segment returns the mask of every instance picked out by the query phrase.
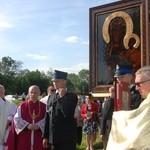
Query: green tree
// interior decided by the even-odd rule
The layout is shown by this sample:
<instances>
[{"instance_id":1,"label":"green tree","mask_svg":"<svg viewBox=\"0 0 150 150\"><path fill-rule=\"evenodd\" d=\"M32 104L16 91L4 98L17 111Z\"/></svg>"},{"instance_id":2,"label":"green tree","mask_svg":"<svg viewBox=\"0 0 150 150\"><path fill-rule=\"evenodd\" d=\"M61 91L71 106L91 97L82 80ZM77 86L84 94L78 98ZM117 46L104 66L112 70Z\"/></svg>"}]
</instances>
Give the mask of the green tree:
<instances>
[{"instance_id":1,"label":"green tree","mask_svg":"<svg viewBox=\"0 0 150 150\"><path fill-rule=\"evenodd\" d=\"M49 68L49 69L46 74L50 79L51 81L53 77L53 69Z\"/></svg>"},{"instance_id":2,"label":"green tree","mask_svg":"<svg viewBox=\"0 0 150 150\"><path fill-rule=\"evenodd\" d=\"M24 92L27 94L29 86L35 84L39 86L41 90L41 93L46 92L46 90L50 83L52 85L53 71L51 68L46 74L44 72L40 72L39 70L34 71L30 71L27 69L22 70L22 63L23 62L14 60L10 57L3 57L1 61L0 62L0 74L1 84L3 84L5 86L6 90L6 94L17 94L19 95L23 93ZM85 69L83 69L77 74L72 73L68 74L68 78L67 85L69 91L77 92L78 93L82 92L87 93L89 88L89 71Z\"/></svg>"},{"instance_id":3,"label":"green tree","mask_svg":"<svg viewBox=\"0 0 150 150\"><path fill-rule=\"evenodd\" d=\"M0 60L0 73L5 76L10 76L11 77L16 75L21 71L22 65L22 63L23 62L14 60L10 57L3 57L1 62Z\"/></svg>"},{"instance_id":4,"label":"green tree","mask_svg":"<svg viewBox=\"0 0 150 150\"><path fill-rule=\"evenodd\" d=\"M22 66L21 67L22 63L23 62L14 60L10 57L3 57L1 61L0 62L0 70L1 80L1 84L3 84L5 86L6 90L6 94L9 93L13 93L16 91L16 87L15 80L16 82L16 77L20 71Z\"/></svg>"},{"instance_id":5,"label":"green tree","mask_svg":"<svg viewBox=\"0 0 150 150\"><path fill-rule=\"evenodd\" d=\"M83 93L89 93L89 70L83 69L78 73L78 75L80 79L79 85L78 86L79 90Z\"/></svg>"},{"instance_id":6,"label":"green tree","mask_svg":"<svg viewBox=\"0 0 150 150\"><path fill-rule=\"evenodd\" d=\"M78 83L79 85L80 80L78 76L79 75L74 74L76 73L71 73L69 74L68 75L68 79L70 82L71 83L68 82L68 88L70 83L71 84L72 84L72 88L70 90L77 92L79 92Z\"/></svg>"},{"instance_id":7,"label":"green tree","mask_svg":"<svg viewBox=\"0 0 150 150\"><path fill-rule=\"evenodd\" d=\"M81 80L85 80L88 84L89 80L89 70L85 69L81 69L83 70L79 71L78 75Z\"/></svg>"},{"instance_id":8,"label":"green tree","mask_svg":"<svg viewBox=\"0 0 150 150\"><path fill-rule=\"evenodd\" d=\"M23 91L27 93L27 91L29 87L30 86L35 84L36 85L40 87L41 93L45 92L47 88L51 81L48 76L45 75L43 71L42 73L38 70L34 71L32 71L25 74L23 78L23 81L26 86L22 86L24 87Z\"/></svg>"}]
</instances>

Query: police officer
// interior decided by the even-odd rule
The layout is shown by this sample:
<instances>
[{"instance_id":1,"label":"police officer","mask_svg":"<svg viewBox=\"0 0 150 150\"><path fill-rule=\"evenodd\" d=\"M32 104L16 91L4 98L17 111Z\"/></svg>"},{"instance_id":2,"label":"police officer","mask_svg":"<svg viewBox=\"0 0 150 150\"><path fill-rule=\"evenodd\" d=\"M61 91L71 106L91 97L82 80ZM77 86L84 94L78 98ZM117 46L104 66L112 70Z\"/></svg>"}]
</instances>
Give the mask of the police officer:
<instances>
[{"instance_id":1,"label":"police officer","mask_svg":"<svg viewBox=\"0 0 150 150\"><path fill-rule=\"evenodd\" d=\"M55 69L53 83L54 87L57 91L49 97L47 104L47 112L45 118L45 124L43 138L43 144L44 148L47 148L55 150L76 150L76 142L77 138L76 133L76 121L74 117L74 114L78 99L76 94L67 91L66 85L67 75L67 74L68 73L56 70ZM53 146L49 146L49 142L51 145ZM54 148L49 148L52 147Z\"/></svg>"}]
</instances>

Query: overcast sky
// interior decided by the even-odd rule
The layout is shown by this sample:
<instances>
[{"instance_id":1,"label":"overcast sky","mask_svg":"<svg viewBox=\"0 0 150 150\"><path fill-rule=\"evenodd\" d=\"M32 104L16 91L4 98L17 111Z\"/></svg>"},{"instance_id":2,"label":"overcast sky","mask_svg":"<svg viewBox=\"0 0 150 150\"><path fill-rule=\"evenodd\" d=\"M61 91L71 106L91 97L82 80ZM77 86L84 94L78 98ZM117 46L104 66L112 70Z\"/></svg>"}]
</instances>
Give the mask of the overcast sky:
<instances>
[{"instance_id":1,"label":"overcast sky","mask_svg":"<svg viewBox=\"0 0 150 150\"><path fill-rule=\"evenodd\" d=\"M0 59L5 56L10 56L12 59L23 62L23 69L29 69L30 71L38 69L45 72L51 68L52 69L62 70L71 73L76 73L82 69L89 69L89 8L113 2L117 1L119 0L0 0Z\"/></svg>"}]
</instances>

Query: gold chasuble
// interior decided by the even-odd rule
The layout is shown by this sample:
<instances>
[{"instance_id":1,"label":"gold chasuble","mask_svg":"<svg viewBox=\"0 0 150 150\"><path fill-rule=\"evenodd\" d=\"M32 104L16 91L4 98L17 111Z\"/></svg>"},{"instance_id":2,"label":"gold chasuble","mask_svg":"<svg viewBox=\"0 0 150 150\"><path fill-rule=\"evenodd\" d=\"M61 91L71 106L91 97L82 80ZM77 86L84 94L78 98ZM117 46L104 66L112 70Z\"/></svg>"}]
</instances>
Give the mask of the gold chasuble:
<instances>
[{"instance_id":1,"label":"gold chasuble","mask_svg":"<svg viewBox=\"0 0 150 150\"><path fill-rule=\"evenodd\" d=\"M112 126L108 142L107 149L108 150L150 150L150 92L147 97L141 104L138 109L130 111L118 111L113 113L112 124Z\"/></svg>"}]
</instances>

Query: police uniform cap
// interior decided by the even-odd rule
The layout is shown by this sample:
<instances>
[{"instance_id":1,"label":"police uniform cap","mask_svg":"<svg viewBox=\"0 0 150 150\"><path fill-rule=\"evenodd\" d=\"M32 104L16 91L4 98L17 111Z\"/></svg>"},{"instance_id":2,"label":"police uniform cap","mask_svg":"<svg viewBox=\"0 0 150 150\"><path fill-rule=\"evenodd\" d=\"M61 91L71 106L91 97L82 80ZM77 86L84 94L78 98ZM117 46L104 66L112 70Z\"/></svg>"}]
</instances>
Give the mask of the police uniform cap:
<instances>
[{"instance_id":1,"label":"police uniform cap","mask_svg":"<svg viewBox=\"0 0 150 150\"><path fill-rule=\"evenodd\" d=\"M116 67L116 69L114 77L118 77L128 74L132 74L133 73L132 66L130 65L121 65L117 64Z\"/></svg>"},{"instance_id":2,"label":"police uniform cap","mask_svg":"<svg viewBox=\"0 0 150 150\"><path fill-rule=\"evenodd\" d=\"M55 80L62 79L67 80L67 72L59 71L60 70L55 70L53 76L53 80L52 78L53 82Z\"/></svg>"}]
</instances>

